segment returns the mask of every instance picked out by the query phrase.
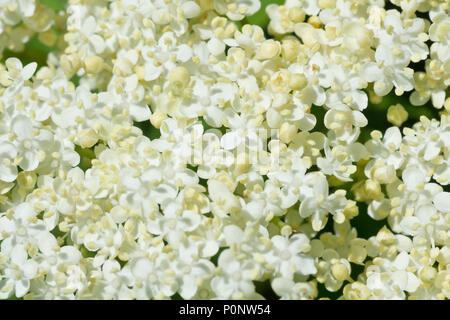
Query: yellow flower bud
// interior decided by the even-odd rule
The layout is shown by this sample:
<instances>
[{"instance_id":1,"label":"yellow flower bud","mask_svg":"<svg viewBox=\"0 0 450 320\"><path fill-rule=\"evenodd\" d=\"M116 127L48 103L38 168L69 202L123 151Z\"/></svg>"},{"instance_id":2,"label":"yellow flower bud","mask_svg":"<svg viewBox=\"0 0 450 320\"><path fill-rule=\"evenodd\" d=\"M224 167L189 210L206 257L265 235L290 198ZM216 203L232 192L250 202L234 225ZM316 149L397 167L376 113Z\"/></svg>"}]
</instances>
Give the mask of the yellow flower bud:
<instances>
[{"instance_id":1,"label":"yellow flower bud","mask_svg":"<svg viewBox=\"0 0 450 320\"><path fill-rule=\"evenodd\" d=\"M366 194L367 198L371 199L380 200L383 198L383 194L381 190L380 184L376 181L371 179L369 179L365 181L364 186L364 190Z\"/></svg>"},{"instance_id":2,"label":"yellow flower bud","mask_svg":"<svg viewBox=\"0 0 450 320\"><path fill-rule=\"evenodd\" d=\"M289 80L289 85L292 90L301 90L305 88L307 86L308 82L306 76L303 74L292 74Z\"/></svg>"},{"instance_id":3,"label":"yellow flower bud","mask_svg":"<svg viewBox=\"0 0 450 320\"><path fill-rule=\"evenodd\" d=\"M305 12L302 8L298 7L296 7L289 9L289 11L288 16L291 21L297 23L303 22L305 19Z\"/></svg>"},{"instance_id":4,"label":"yellow flower bud","mask_svg":"<svg viewBox=\"0 0 450 320\"><path fill-rule=\"evenodd\" d=\"M84 67L87 73L92 74L96 74L102 71L103 69L103 60L101 57L95 56L89 56L85 58L84 63Z\"/></svg>"},{"instance_id":5,"label":"yellow flower bud","mask_svg":"<svg viewBox=\"0 0 450 320\"><path fill-rule=\"evenodd\" d=\"M89 148L93 146L97 143L98 139L98 135L97 134L92 128L87 128L89 129L84 129L79 132L78 135L78 139L79 145L83 148Z\"/></svg>"},{"instance_id":6,"label":"yellow flower bud","mask_svg":"<svg viewBox=\"0 0 450 320\"><path fill-rule=\"evenodd\" d=\"M309 16L308 22L307 20L308 24L309 24L315 28L320 28L322 27L322 23L319 17L315 16L311 16L310 18Z\"/></svg>"},{"instance_id":7,"label":"yellow flower bud","mask_svg":"<svg viewBox=\"0 0 450 320\"><path fill-rule=\"evenodd\" d=\"M297 58L300 48L300 43L298 40L294 39L286 39L288 40L283 40L281 47L281 53L283 58L288 61L295 61Z\"/></svg>"},{"instance_id":8,"label":"yellow flower bud","mask_svg":"<svg viewBox=\"0 0 450 320\"><path fill-rule=\"evenodd\" d=\"M180 66L172 69L169 75L169 79L171 83L178 83L182 84L183 87L185 87L189 84L190 78L190 74L188 70L184 67Z\"/></svg>"}]
</instances>

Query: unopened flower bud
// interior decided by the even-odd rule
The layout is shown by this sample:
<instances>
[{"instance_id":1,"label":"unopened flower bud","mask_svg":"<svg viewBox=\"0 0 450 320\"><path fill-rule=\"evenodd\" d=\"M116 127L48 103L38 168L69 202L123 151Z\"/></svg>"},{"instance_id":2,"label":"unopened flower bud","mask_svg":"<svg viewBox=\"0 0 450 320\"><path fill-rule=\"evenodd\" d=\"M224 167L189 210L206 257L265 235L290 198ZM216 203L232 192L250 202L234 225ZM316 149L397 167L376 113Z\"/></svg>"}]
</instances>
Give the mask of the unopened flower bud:
<instances>
[{"instance_id":1,"label":"unopened flower bud","mask_svg":"<svg viewBox=\"0 0 450 320\"><path fill-rule=\"evenodd\" d=\"M102 58L97 56L89 56L85 58L84 63L84 67L87 73L92 74L97 74L103 70L103 63L104 63Z\"/></svg>"},{"instance_id":2,"label":"unopened flower bud","mask_svg":"<svg viewBox=\"0 0 450 320\"><path fill-rule=\"evenodd\" d=\"M98 139L98 135L97 134L92 128L87 128L89 129L84 129L79 132L78 135L78 139L79 145L83 148L89 148L93 146L97 143Z\"/></svg>"},{"instance_id":3,"label":"unopened flower bud","mask_svg":"<svg viewBox=\"0 0 450 320\"><path fill-rule=\"evenodd\" d=\"M292 90L301 90L305 88L307 86L308 82L306 76L303 74L292 74L289 80L289 85Z\"/></svg>"},{"instance_id":4,"label":"unopened flower bud","mask_svg":"<svg viewBox=\"0 0 450 320\"><path fill-rule=\"evenodd\" d=\"M280 43L271 39L263 42L256 55L256 59L262 60L271 59L279 55L281 51L281 47Z\"/></svg>"}]
</instances>

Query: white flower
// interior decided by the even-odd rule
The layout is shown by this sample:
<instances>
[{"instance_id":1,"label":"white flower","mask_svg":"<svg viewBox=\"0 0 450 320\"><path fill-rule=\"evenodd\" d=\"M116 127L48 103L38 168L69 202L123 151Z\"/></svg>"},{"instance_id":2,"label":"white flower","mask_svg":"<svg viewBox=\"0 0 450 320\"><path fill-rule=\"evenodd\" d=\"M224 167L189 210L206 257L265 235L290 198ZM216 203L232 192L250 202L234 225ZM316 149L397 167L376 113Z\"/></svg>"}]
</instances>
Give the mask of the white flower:
<instances>
[{"instance_id":1,"label":"white flower","mask_svg":"<svg viewBox=\"0 0 450 320\"><path fill-rule=\"evenodd\" d=\"M31 78L36 70L37 66L36 62L29 63L24 67L19 59L15 58L8 58L5 63L5 64L8 69L8 75L11 80L20 88L20 84L27 80Z\"/></svg>"},{"instance_id":2,"label":"white flower","mask_svg":"<svg viewBox=\"0 0 450 320\"><path fill-rule=\"evenodd\" d=\"M213 202L211 204L211 208L213 213L218 216L223 217L227 214L231 213L239 208L239 203L235 195L228 189L227 185L222 182L212 179L208 179L208 188L209 196Z\"/></svg>"},{"instance_id":3,"label":"white flower","mask_svg":"<svg viewBox=\"0 0 450 320\"><path fill-rule=\"evenodd\" d=\"M337 192L333 194L329 195L328 183L324 175L320 172L315 172L311 173L308 173L305 177L304 191L302 193L301 202L299 208L299 215L304 218L311 216L311 219L313 230L318 231L324 227L328 217L328 213L336 214L340 215L346 204L345 193Z\"/></svg>"},{"instance_id":4,"label":"white flower","mask_svg":"<svg viewBox=\"0 0 450 320\"><path fill-rule=\"evenodd\" d=\"M376 258L376 262L366 270L367 278L367 287L372 291L372 295L371 299L404 299L405 295L404 291L415 292L422 282L417 278L415 274L407 270L411 260L410 256L406 252L402 252L392 261L381 258Z\"/></svg>"},{"instance_id":5,"label":"white flower","mask_svg":"<svg viewBox=\"0 0 450 320\"><path fill-rule=\"evenodd\" d=\"M328 291L334 292L340 289L344 281L349 279L349 276L351 272L351 267L349 261L343 258L340 258L339 254L333 249L325 249L322 254L321 258L317 264L318 273L317 277L319 282L323 282Z\"/></svg>"},{"instance_id":6,"label":"white flower","mask_svg":"<svg viewBox=\"0 0 450 320\"><path fill-rule=\"evenodd\" d=\"M206 259L201 259L197 261L188 262L182 261L180 258L177 262L175 267L179 276L179 281L181 282L179 291L180 295L183 299L191 299L197 294L198 288L202 283L207 282L212 275L215 268L213 263Z\"/></svg>"},{"instance_id":7,"label":"white flower","mask_svg":"<svg viewBox=\"0 0 450 320\"><path fill-rule=\"evenodd\" d=\"M7 182L12 182L16 179L18 172L16 164L14 162L15 157L16 159L17 152L15 147L12 143L8 142L1 142L0 147L0 180Z\"/></svg>"},{"instance_id":8,"label":"white flower","mask_svg":"<svg viewBox=\"0 0 450 320\"><path fill-rule=\"evenodd\" d=\"M279 296L281 300L309 300L314 299L317 295L317 290L316 286L314 282L295 282L289 278L276 278L272 281L271 285L275 293Z\"/></svg>"},{"instance_id":9,"label":"white flower","mask_svg":"<svg viewBox=\"0 0 450 320\"><path fill-rule=\"evenodd\" d=\"M134 279L132 279L135 294L137 299L142 299L170 297L176 292L177 284L176 285L175 273L169 267L169 262L166 255L159 253L154 261L147 258L138 258L130 263L131 272Z\"/></svg>"},{"instance_id":10,"label":"white flower","mask_svg":"<svg viewBox=\"0 0 450 320\"><path fill-rule=\"evenodd\" d=\"M73 299L76 294L81 292L85 288L87 281L85 272L80 264L82 256L78 249L73 246L66 246L58 247L55 237L44 237L39 249L43 252L39 257L39 264L45 278L45 284L36 283L36 286L32 286L30 290L32 297L43 299L53 299L54 297L48 295L60 295ZM46 288L52 288L49 293Z\"/></svg>"},{"instance_id":11,"label":"white flower","mask_svg":"<svg viewBox=\"0 0 450 320\"><path fill-rule=\"evenodd\" d=\"M242 20L246 16L252 15L258 11L261 5L260 0L238 0L233 2L226 0L214 0L214 8L221 14L226 14L229 19L234 20Z\"/></svg>"},{"instance_id":12,"label":"white flower","mask_svg":"<svg viewBox=\"0 0 450 320\"><path fill-rule=\"evenodd\" d=\"M181 237L184 237L186 233L190 232L196 229L201 222L201 216L197 213L193 211L181 211L181 207L176 203L169 203L167 204L162 204L163 215L158 215L152 220L147 223L150 233L163 236L172 247L177 248Z\"/></svg>"},{"instance_id":13,"label":"white flower","mask_svg":"<svg viewBox=\"0 0 450 320\"><path fill-rule=\"evenodd\" d=\"M328 175L333 175L339 179L343 181L351 181L350 175L356 172L356 166L352 163L359 161L367 156L367 152L365 148L362 144L358 143L353 143L346 146L342 146L338 145L332 148L331 148L327 142L324 149L325 151L325 158L319 157L317 160L317 165L322 171L324 173Z\"/></svg>"},{"instance_id":14,"label":"white flower","mask_svg":"<svg viewBox=\"0 0 450 320\"><path fill-rule=\"evenodd\" d=\"M376 180L380 183L387 183L395 181L397 176L395 171L400 168L404 162L404 158L399 151L402 141L402 136L398 127L390 127L385 131L383 139L376 133L371 134L374 138L368 141L365 145L371 155L374 159L369 161L365 167L364 171L367 177Z\"/></svg>"},{"instance_id":15,"label":"white flower","mask_svg":"<svg viewBox=\"0 0 450 320\"><path fill-rule=\"evenodd\" d=\"M98 24L94 16L87 16L84 21L80 29L81 38L80 38L84 43L80 48L87 57L93 54L91 53L97 54L101 54L105 49L105 43L103 37L96 33L100 31L98 31Z\"/></svg>"},{"instance_id":16,"label":"white flower","mask_svg":"<svg viewBox=\"0 0 450 320\"><path fill-rule=\"evenodd\" d=\"M27 259L27 253L23 244L18 244L11 248L2 245L1 252L2 255L10 257L10 261L7 262L5 268L2 267L2 271L3 275L0 274L0 299L8 299L12 294L19 298L23 297L28 291L30 287L30 281L36 277L38 273L39 264L33 259Z\"/></svg>"},{"instance_id":17,"label":"white flower","mask_svg":"<svg viewBox=\"0 0 450 320\"><path fill-rule=\"evenodd\" d=\"M0 217L0 239L2 239L2 246L6 247L7 246L12 247L16 242L22 243L22 241L26 242L27 239L36 239L42 232L46 232L45 225L42 220L35 218L38 214L28 202L24 202L19 204L12 209L9 209L6 213L2 213Z\"/></svg>"}]
</instances>

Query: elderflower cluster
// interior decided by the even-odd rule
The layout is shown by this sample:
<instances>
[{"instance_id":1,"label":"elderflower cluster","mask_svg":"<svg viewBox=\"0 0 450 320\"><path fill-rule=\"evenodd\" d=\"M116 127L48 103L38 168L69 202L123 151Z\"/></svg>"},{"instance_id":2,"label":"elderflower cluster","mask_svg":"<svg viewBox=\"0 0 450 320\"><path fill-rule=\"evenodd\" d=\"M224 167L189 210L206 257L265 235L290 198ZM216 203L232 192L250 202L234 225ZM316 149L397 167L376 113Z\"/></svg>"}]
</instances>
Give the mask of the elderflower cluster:
<instances>
[{"instance_id":1,"label":"elderflower cluster","mask_svg":"<svg viewBox=\"0 0 450 320\"><path fill-rule=\"evenodd\" d=\"M256 0L68 0L64 12L58 13L35 0L0 1L0 52L20 51L36 33L39 41L52 48L45 66L9 56L0 63L0 299L18 298L31 299L197 299L305 299L328 298L321 292L338 293L340 299L450 299L450 96L450 4L448 0L286 0L283 4ZM388 108L385 117L393 126L363 135L369 124L380 120L371 118L372 101L380 101L392 92L407 99ZM411 123L405 102L430 109L439 115L433 118L423 116ZM247 18L262 10L270 17L267 27L247 23ZM370 235L363 229L372 225L380 229Z\"/></svg>"}]
</instances>

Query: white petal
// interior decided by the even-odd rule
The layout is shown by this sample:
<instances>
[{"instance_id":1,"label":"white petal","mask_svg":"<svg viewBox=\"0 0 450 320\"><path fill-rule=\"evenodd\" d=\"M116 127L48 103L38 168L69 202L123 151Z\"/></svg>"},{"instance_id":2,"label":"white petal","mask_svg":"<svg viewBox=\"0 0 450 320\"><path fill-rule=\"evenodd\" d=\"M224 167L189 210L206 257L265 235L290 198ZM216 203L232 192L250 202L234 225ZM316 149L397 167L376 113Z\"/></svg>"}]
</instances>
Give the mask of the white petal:
<instances>
[{"instance_id":1,"label":"white petal","mask_svg":"<svg viewBox=\"0 0 450 320\"><path fill-rule=\"evenodd\" d=\"M16 179L18 174L18 170L15 164L11 161L7 166L4 162L0 162L0 180L4 181L5 182L12 182Z\"/></svg>"},{"instance_id":2,"label":"white petal","mask_svg":"<svg viewBox=\"0 0 450 320\"><path fill-rule=\"evenodd\" d=\"M218 277L218 276L212 279L210 284L211 288L218 297L223 299L227 299L232 295L233 291L233 287L229 284L229 279L227 282L224 277Z\"/></svg>"},{"instance_id":3,"label":"white petal","mask_svg":"<svg viewBox=\"0 0 450 320\"><path fill-rule=\"evenodd\" d=\"M116 277L115 273L111 272L115 269L116 270L121 270L120 265L117 261L113 260L108 260L106 261L105 261L102 267L103 272L104 276L107 281L110 281L116 278Z\"/></svg>"},{"instance_id":4,"label":"white petal","mask_svg":"<svg viewBox=\"0 0 450 320\"><path fill-rule=\"evenodd\" d=\"M431 96L432 98L432 103L434 107L439 109L444 105L445 99L445 91L441 91L437 92L433 92Z\"/></svg>"},{"instance_id":5,"label":"white petal","mask_svg":"<svg viewBox=\"0 0 450 320\"><path fill-rule=\"evenodd\" d=\"M353 116L352 122L355 126L360 127L364 127L368 124L368 120L367 119L363 113L358 111L352 111L352 118Z\"/></svg>"},{"instance_id":6,"label":"white petal","mask_svg":"<svg viewBox=\"0 0 450 320\"><path fill-rule=\"evenodd\" d=\"M281 208L285 209L290 207L294 205L298 200L298 194L294 194L291 189L292 188L283 188L279 194L279 197L281 201L281 205L280 203Z\"/></svg>"},{"instance_id":7,"label":"white petal","mask_svg":"<svg viewBox=\"0 0 450 320\"><path fill-rule=\"evenodd\" d=\"M366 148L360 143L354 143L349 146L349 151L354 161L359 161L360 159L367 158L368 154L368 152Z\"/></svg>"},{"instance_id":8,"label":"white petal","mask_svg":"<svg viewBox=\"0 0 450 320\"><path fill-rule=\"evenodd\" d=\"M367 286L370 290L381 289L383 289L384 285L382 281L381 280L380 273L373 273L368 277L366 282Z\"/></svg>"},{"instance_id":9,"label":"white petal","mask_svg":"<svg viewBox=\"0 0 450 320\"><path fill-rule=\"evenodd\" d=\"M409 235L415 236L414 235L418 234L418 230L422 227L422 225L419 219L413 216L407 216L402 219L400 223L400 226L402 230L402 233Z\"/></svg>"},{"instance_id":10,"label":"white petal","mask_svg":"<svg viewBox=\"0 0 450 320\"><path fill-rule=\"evenodd\" d=\"M305 104L310 105L322 106L324 103L326 99L326 95L324 90L319 86L308 85L307 87L302 90L302 100L303 100Z\"/></svg>"},{"instance_id":11,"label":"white petal","mask_svg":"<svg viewBox=\"0 0 450 320\"><path fill-rule=\"evenodd\" d=\"M317 121L316 117L312 114L305 114L303 118L297 121L298 127L299 125L299 129L303 131L308 131L312 130L315 126Z\"/></svg>"},{"instance_id":12,"label":"white petal","mask_svg":"<svg viewBox=\"0 0 450 320\"><path fill-rule=\"evenodd\" d=\"M425 104L429 99L429 95L423 96L418 91L414 91L410 96L410 101L412 105L416 106L420 106Z\"/></svg>"},{"instance_id":13,"label":"white petal","mask_svg":"<svg viewBox=\"0 0 450 320\"><path fill-rule=\"evenodd\" d=\"M231 150L237 147L240 143L242 139L241 138L238 131L231 131L222 136L221 141L221 145L224 149L229 150Z\"/></svg>"},{"instance_id":14,"label":"white petal","mask_svg":"<svg viewBox=\"0 0 450 320\"><path fill-rule=\"evenodd\" d=\"M352 93L353 100L357 105L360 110L362 110L366 108L368 104L368 97L366 93L361 91L356 91Z\"/></svg>"},{"instance_id":15,"label":"white petal","mask_svg":"<svg viewBox=\"0 0 450 320\"><path fill-rule=\"evenodd\" d=\"M82 26L81 31L85 34L90 34L95 31L97 24L95 18L92 16L90 16L86 18Z\"/></svg>"},{"instance_id":16,"label":"white petal","mask_svg":"<svg viewBox=\"0 0 450 320\"><path fill-rule=\"evenodd\" d=\"M10 234L11 233L15 231L15 229L16 229L14 220L11 220L4 216L2 217L0 217L0 239L2 240L4 239L2 235L4 233Z\"/></svg>"},{"instance_id":17,"label":"white petal","mask_svg":"<svg viewBox=\"0 0 450 320\"><path fill-rule=\"evenodd\" d=\"M54 235L48 232L43 232L38 238L38 246L40 251L44 254L48 256L54 255L56 248L58 248L58 244L56 239Z\"/></svg>"},{"instance_id":18,"label":"white petal","mask_svg":"<svg viewBox=\"0 0 450 320\"><path fill-rule=\"evenodd\" d=\"M401 270L405 270L408 266L410 259L409 254L404 251L397 256L393 263L393 264L397 269Z\"/></svg>"},{"instance_id":19,"label":"white petal","mask_svg":"<svg viewBox=\"0 0 450 320\"><path fill-rule=\"evenodd\" d=\"M178 188L175 187L167 184L162 184L158 186L158 187L151 190L151 194L154 199L160 204L165 200L168 199L175 199L178 192Z\"/></svg>"},{"instance_id":20,"label":"white petal","mask_svg":"<svg viewBox=\"0 0 450 320\"><path fill-rule=\"evenodd\" d=\"M78 249L73 246L62 246L58 254L58 257L63 261L69 263L76 264L82 259L82 255Z\"/></svg>"},{"instance_id":21,"label":"white petal","mask_svg":"<svg viewBox=\"0 0 450 320\"><path fill-rule=\"evenodd\" d=\"M0 159L3 159L8 158L13 159L16 157L17 153L16 148L12 143L8 142L3 142L1 143L0 144Z\"/></svg>"},{"instance_id":22,"label":"white petal","mask_svg":"<svg viewBox=\"0 0 450 320\"><path fill-rule=\"evenodd\" d=\"M204 179L208 179L212 177L215 173L216 171L214 167L213 166L205 165L199 165L197 169L197 173L198 177ZM0 177L1 179L1 175Z\"/></svg>"},{"instance_id":23,"label":"white petal","mask_svg":"<svg viewBox=\"0 0 450 320\"><path fill-rule=\"evenodd\" d=\"M424 173L420 170L418 166L415 165L407 167L402 174L402 178L403 182L407 185L408 188L412 189L416 189L419 184L424 183L425 183L427 179Z\"/></svg>"},{"instance_id":24,"label":"white petal","mask_svg":"<svg viewBox=\"0 0 450 320\"><path fill-rule=\"evenodd\" d=\"M144 80L147 81L151 81L157 79L160 75L163 69L163 66L157 67L152 63L154 62L148 62L145 64L144 71Z\"/></svg>"},{"instance_id":25,"label":"white petal","mask_svg":"<svg viewBox=\"0 0 450 320\"><path fill-rule=\"evenodd\" d=\"M23 245L16 245L13 249L10 256L11 261L16 264L20 266L24 264L27 259L28 254L27 253Z\"/></svg>"},{"instance_id":26,"label":"white petal","mask_svg":"<svg viewBox=\"0 0 450 320\"><path fill-rule=\"evenodd\" d=\"M104 40L101 36L97 35L92 35L89 39L93 46L96 53L98 54L102 54L106 47Z\"/></svg>"},{"instance_id":27,"label":"white petal","mask_svg":"<svg viewBox=\"0 0 450 320\"><path fill-rule=\"evenodd\" d=\"M39 265L38 264L36 261L29 259L23 264L22 268L24 275L27 279L33 279L37 274Z\"/></svg>"},{"instance_id":28,"label":"white petal","mask_svg":"<svg viewBox=\"0 0 450 320\"><path fill-rule=\"evenodd\" d=\"M38 157L36 152L34 151L27 151L23 154L23 158L21 162L20 163L20 167L25 171L32 171L36 169L38 167L39 163Z\"/></svg>"},{"instance_id":29,"label":"white petal","mask_svg":"<svg viewBox=\"0 0 450 320\"><path fill-rule=\"evenodd\" d=\"M23 80L27 80L31 78L36 70L37 66L37 63L35 62L33 62L28 64L23 68L22 72L22 76Z\"/></svg>"},{"instance_id":30,"label":"white petal","mask_svg":"<svg viewBox=\"0 0 450 320\"><path fill-rule=\"evenodd\" d=\"M198 4L193 1L189 1L187 2L186 2L181 5L181 10L182 8L185 17L188 18L193 18L197 16L201 13L201 9Z\"/></svg>"},{"instance_id":31,"label":"white petal","mask_svg":"<svg viewBox=\"0 0 450 320\"><path fill-rule=\"evenodd\" d=\"M18 58L12 57L10 58L9 58L5 61L5 65L6 65L8 69L15 70L21 70L23 65L22 64L22 63Z\"/></svg>"},{"instance_id":32,"label":"white petal","mask_svg":"<svg viewBox=\"0 0 450 320\"><path fill-rule=\"evenodd\" d=\"M381 201L375 201L375 200L370 203L368 207L368 215L372 218L376 220L381 220L385 218L389 215L390 208L390 204L388 200L384 199Z\"/></svg>"},{"instance_id":33,"label":"white petal","mask_svg":"<svg viewBox=\"0 0 450 320\"><path fill-rule=\"evenodd\" d=\"M15 207L14 217L20 219L23 224L28 223L30 217L36 216L36 214L32 206L27 202L24 202Z\"/></svg>"},{"instance_id":34,"label":"white petal","mask_svg":"<svg viewBox=\"0 0 450 320\"><path fill-rule=\"evenodd\" d=\"M227 246L231 246L232 244L242 242L245 238L244 231L237 226L235 225L229 225L224 228L223 232Z\"/></svg>"},{"instance_id":35,"label":"white petal","mask_svg":"<svg viewBox=\"0 0 450 320\"><path fill-rule=\"evenodd\" d=\"M123 186L130 190L138 190L142 185L139 179L140 178L135 177L136 172L134 169L129 168L122 170L120 173L120 181Z\"/></svg>"},{"instance_id":36,"label":"white petal","mask_svg":"<svg viewBox=\"0 0 450 320\"><path fill-rule=\"evenodd\" d=\"M422 283L413 273L409 272L408 273L407 287L403 290L410 292L415 292Z\"/></svg>"},{"instance_id":37,"label":"white petal","mask_svg":"<svg viewBox=\"0 0 450 320\"><path fill-rule=\"evenodd\" d=\"M404 290L407 288L408 280L408 272L404 271L397 271L393 273L392 274L392 281L393 281L395 285L400 286L398 287L402 290Z\"/></svg>"},{"instance_id":38,"label":"white petal","mask_svg":"<svg viewBox=\"0 0 450 320\"><path fill-rule=\"evenodd\" d=\"M207 47L211 54L216 55L216 56L221 54L224 52L225 48L225 44L219 39L214 37L208 41Z\"/></svg>"},{"instance_id":39,"label":"white petal","mask_svg":"<svg viewBox=\"0 0 450 320\"><path fill-rule=\"evenodd\" d=\"M383 138L385 144L389 147L390 143L396 149L398 149L400 146L402 140L402 136L400 131L398 127L391 127L386 130L386 131Z\"/></svg>"},{"instance_id":40,"label":"white petal","mask_svg":"<svg viewBox=\"0 0 450 320\"><path fill-rule=\"evenodd\" d=\"M429 161L435 158L439 153L441 148L434 143L433 142L429 142L426 146L424 153L424 160Z\"/></svg>"},{"instance_id":41,"label":"white petal","mask_svg":"<svg viewBox=\"0 0 450 320\"><path fill-rule=\"evenodd\" d=\"M201 255L206 258L214 256L218 251L219 250L219 246L217 242L215 241L206 241L202 249L201 250Z\"/></svg>"},{"instance_id":42,"label":"white petal","mask_svg":"<svg viewBox=\"0 0 450 320\"><path fill-rule=\"evenodd\" d=\"M185 62L192 58L192 48L187 45L183 44L181 45L179 45L177 49L177 60L183 62Z\"/></svg>"},{"instance_id":43,"label":"white petal","mask_svg":"<svg viewBox=\"0 0 450 320\"><path fill-rule=\"evenodd\" d=\"M305 275L316 274L317 270L315 266L313 258L309 257L305 255L301 255L297 257L295 257L294 261L298 261L297 265L299 269L297 270L300 274Z\"/></svg>"},{"instance_id":44,"label":"white petal","mask_svg":"<svg viewBox=\"0 0 450 320\"><path fill-rule=\"evenodd\" d=\"M293 289L295 284L290 278L282 277L280 278L276 278L272 281L271 285L274 291L278 296L282 297L287 296L291 293Z\"/></svg>"},{"instance_id":45,"label":"white petal","mask_svg":"<svg viewBox=\"0 0 450 320\"><path fill-rule=\"evenodd\" d=\"M64 215L69 215L73 213L74 211L74 204L71 203L68 199L64 198L60 198L57 203L57 207L58 211Z\"/></svg>"},{"instance_id":46,"label":"white petal","mask_svg":"<svg viewBox=\"0 0 450 320\"><path fill-rule=\"evenodd\" d=\"M317 209L317 203L314 199L310 198L308 198L301 202L300 206L299 207L299 213L301 217L305 218L311 216Z\"/></svg>"},{"instance_id":47,"label":"white petal","mask_svg":"<svg viewBox=\"0 0 450 320\"><path fill-rule=\"evenodd\" d=\"M19 298L24 296L28 291L30 287L30 281L27 279L23 280L20 280L15 283L15 296Z\"/></svg>"},{"instance_id":48,"label":"white petal","mask_svg":"<svg viewBox=\"0 0 450 320\"><path fill-rule=\"evenodd\" d=\"M182 217L180 221L180 225L183 230L188 232L192 231L197 228L197 227L200 223L201 219L199 214L193 211L185 211L182 216Z\"/></svg>"},{"instance_id":49,"label":"white petal","mask_svg":"<svg viewBox=\"0 0 450 320\"><path fill-rule=\"evenodd\" d=\"M130 114L136 122L141 122L149 119L151 115L150 109L147 105L143 104L131 104L130 107Z\"/></svg>"},{"instance_id":50,"label":"white petal","mask_svg":"<svg viewBox=\"0 0 450 320\"><path fill-rule=\"evenodd\" d=\"M197 291L196 279L193 277L189 275L183 277L183 282L180 289L179 293L182 298L186 300L190 299L194 296Z\"/></svg>"},{"instance_id":51,"label":"white petal","mask_svg":"<svg viewBox=\"0 0 450 320\"><path fill-rule=\"evenodd\" d=\"M360 71L363 79L369 82L373 82L379 80L382 76L382 71L378 68L377 64L373 62L369 62L361 67Z\"/></svg>"}]
</instances>

